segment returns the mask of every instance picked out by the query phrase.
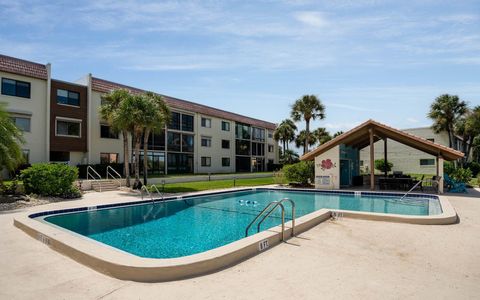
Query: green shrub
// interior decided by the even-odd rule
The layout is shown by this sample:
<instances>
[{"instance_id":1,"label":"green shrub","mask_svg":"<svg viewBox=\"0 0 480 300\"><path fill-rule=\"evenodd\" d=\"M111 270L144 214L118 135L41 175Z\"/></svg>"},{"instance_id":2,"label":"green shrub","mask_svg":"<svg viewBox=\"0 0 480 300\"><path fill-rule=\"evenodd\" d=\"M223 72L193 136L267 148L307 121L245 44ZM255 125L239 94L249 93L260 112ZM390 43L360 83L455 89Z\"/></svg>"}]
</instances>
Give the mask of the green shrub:
<instances>
[{"instance_id":1,"label":"green shrub","mask_svg":"<svg viewBox=\"0 0 480 300\"><path fill-rule=\"evenodd\" d=\"M13 179L15 180L0 183L0 194L8 195L15 194L16 194L18 183L16 179Z\"/></svg>"},{"instance_id":2,"label":"green shrub","mask_svg":"<svg viewBox=\"0 0 480 300\"><path fill-rule=\"evenodd\" d=\"M479 176L480 170L480 163L476 162L471 162L467 164L467 168L471 170L472 174L473 177L477 177L478 174Z\"/></svg>"},{"instance_id":3,"label":"green shrub","mask_svg":"<svg viewBox=\"0 0 480 300\"><path fill-rule=\"evenodd\" d=\"M307 185L309 180L314 183L314 161L301 161L301 162L289 165L283 167L282 171L286 178L290 182L295 182L300 183L303 185Z\"/></svg>"},{"instance_id":4,"label":"green shrub","mask_svg":"<svg viewBox=\"0 0 480 300\"><path fill-rule=\"evenodd\" d=\"M392 170L393 164L387 160L387 164L385 167L385 160L383 159L378 159L374 161L375 167L375 169L384 173L385 172L389 172Z\"/></svg>"},{"instance_id":5,"label":"green shrub","mask_svg":"<svg viewBox=\"0 0 480 300\"><path fill-rule=\"evenodd\" d=\"M467 183L472 179L472 173L470 169L458 168L457 168L450 174L449 175L454 179L457 181Z\"/></svg>"},{"instance_id":6,"label":"green shrub","mask_svg":"<svg viewBox=\"0 0 480 300\"><path fill-rule=\"evenodd\" d=\"M455 167L453 162L445 161L444 164L444 172L445 174L450 175L455 171Z\"/></svg>"},{"instance_id":7,"label":"green shrub","mask_svg":"<svg viewBox=\"0 0 480 300\"><path fill-rule=\"evenodd\" d=\"M42 163L38 164L34 164L29 168L21 171L21 178L23 181L25 192L28 194L35 194L43 196L50 196L67 198L71 198L80 196L79 189L73 186L74 181L78 178L78 172L77 168L62 164L53 164Z\"/></svg>"}]
</instances>

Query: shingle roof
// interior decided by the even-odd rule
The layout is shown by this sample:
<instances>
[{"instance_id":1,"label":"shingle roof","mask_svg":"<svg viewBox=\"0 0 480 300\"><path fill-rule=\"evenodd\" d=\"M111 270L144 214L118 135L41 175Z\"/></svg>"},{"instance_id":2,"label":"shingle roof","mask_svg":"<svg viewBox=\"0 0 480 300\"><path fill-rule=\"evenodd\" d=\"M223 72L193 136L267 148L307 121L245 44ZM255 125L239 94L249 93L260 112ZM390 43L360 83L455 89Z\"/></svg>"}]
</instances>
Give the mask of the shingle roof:
<instances>
[{"instance_id":1,"label":"shingle roof","mask_svg":"<svg viewBox=\"0 0 480 300\"><path fill-rule=\"evenodd\" d=\"M180 99L164 95L162 95L169 106L173 108L200 113L209 116L221 118L251 125L265 128L273 130L276 128L276 124L269 122L245 116L204 105ZM134 93L142 93L146 91L144 90L116 83L102 79L92 77L92 90L99 92L106 93L112 90L121 88L129 90Z\"/></svg>"},{"instance_id":2,"label":"shingle roof","mask_svg":"<svg viewBox=\"0 0 480 300\"><path fill-rule=\"evenodd\" d=\"M462 152L458 151L404 131L402 131L370 119L354 128L342 134L300 157L301 160L314 160L316 156L317 156L340 144L345 144L361 150L369 145L369 129L373 130L375 136L373 141L377 141L382 138L388 138L394 140L403 144L435 156L440 155L447 160L454 160L465 156Z\"/></svg>"},{"instance_id":3,"label":"shingle roof","mask_svg":"<svg viewBox=\"0 0 480 300\"><path fill-rule=\"evenodd\" d=\"M3 55L0 54L0 71L37 78L47 80L47 70L46 65L41 64L16 58Z\"/></svg>"}]
</instances>

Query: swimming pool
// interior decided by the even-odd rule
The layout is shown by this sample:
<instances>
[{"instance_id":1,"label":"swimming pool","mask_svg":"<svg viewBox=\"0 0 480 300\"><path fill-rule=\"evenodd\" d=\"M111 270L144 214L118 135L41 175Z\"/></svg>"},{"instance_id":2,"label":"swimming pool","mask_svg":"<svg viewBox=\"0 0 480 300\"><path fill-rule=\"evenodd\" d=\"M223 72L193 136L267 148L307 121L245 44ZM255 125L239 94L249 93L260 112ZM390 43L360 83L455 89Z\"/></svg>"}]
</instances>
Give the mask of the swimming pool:
<instances>
[{"instance_id":1,"label":"swimming pool","mask_svg":"<svg viewBox=\"0 0 480 300\"><path fill-rule=\"evenodd\" d=\"M418 216L438 215L442 213L440 202L435 196L428 196L400 199L400 195L388 196L373 193L361 195L353 193L337 193L259 189L202 196L151 203L152 202L78 212L71 212L38 217L46 222L107 245L134 255L147 258L175 258L204 252L246 238L245 230L251 221L272 201L288 198L295 202L297 218L321 209L329 209ZM275 212L262 223L260 231L264 231L281 223L281 211L279 207ZM291 219L291 208L289 203L285 203L285 215L287 221ZM257 233L257 223L249 229L249 235Z\"/></svg>"},{"instance_id":2,"label":"swimming pool","mask_svg":"<svg viewBox=\"0 0 480 300\"><path fill-rule=\"evenodd\" d=\"M295 235L299 234L329 219L335 214L350 218L419 224L454 224L457 220L457 214L445 196L413 194L409 198L401 199L402 194L369 192L306 190L278 188L244 188L227 191L190 194L183 197L169 197L160 202L132 200L125 202L125 198L111 199L109 203L71 208L73 203L84 203L83 201L51 204L57 209L46 210L41 207L33 208L38 212L15 215L13 225L51 248L95 270L119 279L146 282L170 281L214 272L235 264L281 243L284 233L286 237L293 234L293 222L289 220L291 207L285 202L286 217L285 230L280 226L279 210L265 220L257 234L257 225L252 226L249 235L245 238L245 228L268 203L287 197L296 202Z\"/></svg>"}]
</instances>

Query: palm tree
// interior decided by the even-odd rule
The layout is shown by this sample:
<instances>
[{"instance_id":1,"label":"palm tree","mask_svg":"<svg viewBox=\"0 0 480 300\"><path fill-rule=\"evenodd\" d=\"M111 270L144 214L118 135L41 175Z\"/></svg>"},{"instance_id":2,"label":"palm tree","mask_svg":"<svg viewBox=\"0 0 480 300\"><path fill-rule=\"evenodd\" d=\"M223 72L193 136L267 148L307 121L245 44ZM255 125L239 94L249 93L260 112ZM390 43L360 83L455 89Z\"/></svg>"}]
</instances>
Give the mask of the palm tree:
<instances>
[{"instance_id":1,"label":"palm tree","mask_svg":"<svg viewBox=\"0 0 480 300\"><path fill-rule=\"evenodd\" d=\"M342 131L336 131L338 132L334 133L333 138L337 138L335 137L339 136L345 132Z\"/></svg>"},{"instance_id":2,"label":"palm tree","mask_svg":"<svg viewBox=\"0 0 480 300\"><path fill-rule=\"evenodd\" d=\"M317 142L317 138L314 134L310 132L310 133L305 130L301 130L303 131L300 131L295 140L296 147L299 148L307 142L308 139L308 146L312 146L316 144Z\"/></svg>"},{"instance_id":3,"label":"palm tree","mask_svg":"<svg viewBox=\"0 0 480 300\"><path fill-rule=\"evenodd\" d=\"M283 144L283 151L288 150L288 143L294 141L295 137L295 132L297 128L294 122L290 119L284 119L275 130L274 133L274 139L277 141L281 141Z\"/></svg>"},{"instance_id":4,"label":"palm tree","mask_svg":"<svg viewBox=\"0 0 480 300\"><path fill-rule=\"evenodd\" d=\"M459 118L455 125L455 133L462 137L462 150L465 154L465 155L461 163L465 164L469 160L472 147L474 144L474 139L478 136L480 136L480 106L476 106L476 107L472 109L468 109L464 116Z\"/></svg>"},{"instance_id":5,"label":"palm tree","mask_svg":"<svg viewBox=\"0 0 480 300\"><path fill-rule=\"evenodd\" d=\"M293 151L291 150L286 150L283 154L281 162L284 164L291 164L295 163L299 161L299 155Z\"/></svg>"},{"instance_id":6,"label":"palm tree","mask_svg":"<svg viewBox=\"0 0 480 300\"><path fill-rule=\"evenodd\" d=\"M304 155L308 150L308 146L313 144L310 141L311 136L310 134L310 120L323 119L325 118L325 107L318 98L314 95L305 95L299 99L293 104L291 114L292 119L297 122L303 119L306 123L306 133L304 144Z\"/></svg>"},{"instance_id":7,"label":"palm tree","mask_svg":"<svg viewBox=\"0 0 480 300\"><path fill-rule=\"evenodd\" d=\"M20 144L24 143L23 135L21 130L16 127L12 120L10 116L5 109L5 104L0 103L0 182L1 180L1 170L5 168L10 171L14 170L18 165L24 161L24 158L21 149Z\"/></svg>"},{"instance_id":8,"label":"palm tree","mask_svg":"<svg viewBox=\"0 0 480 300\"><path fill-rule=\"evenodd\" d=\"M312 134L315 138L317 142L321 145L327 142L332 139L332 137L326 129L322 127L315 129L312 133Z\"/></svg>"},{"instance_id":9,"label":"palm tree","mask_svg":"<svg viewBox=\"0 0 480 300\"><path fill-rule=\"evenodd\" d=\"M133 95L120 103L117 118L123 121L125 126L131 130L134 147L135 161L134 166L135 180L133 188L137 189L141 187L140 176L140 151L143 133L145 128L151 124L157 117L158 111L155 103L143 95Z\"/></svg>"},{"instance_id":10,"label":"palm tree","mask_svg":"<svg viewBox=\"0 0 480 300\"><path fill-rule=\"evenodd\" d=\"M454 126L458 119L465 114L467 110L467 106L466 102L460 100L458 96L454 95L444 94L435 99L435 101L431 105L430 111L427 116L434 121L432 128L436 134L442 131L446 131L448 135L449 139L449 147L456 149L456 145L454 145Z\"/></svg>"},{"instance_id":11,"label":"palm tree","mask_svg":"<svg viewBox=\"0 0 480 300\"><path fill-rule=\"evenodd\" d=\"M151 92L147 92L143 95L147 100L152 102L156 108L154 112L151 112L151 115L146 118L146 122L143 136L143 143L144 147L143 152L144 156L143 161L143 169L144 182L145 186L147 183L148 161L147 157L148 149L148 140L151 132L156 129L164 129L166 124L170 122L171 113L162 96Z\"/></svg>"},{"instance_id":12,"label":"palm tree","mask_svg":"<svg viewBox=\"0 0 480 300\"><path fill-rule=\"evenodd\" d=\"M128 135L132 125L128 121L128 119L120 119L120 108L124 102L132 97L131 93L125 89L118 89L112 91L109 93L102 96L102 104L99 109L99 111L101 118L108 122L114 131L122 132L123 141L124 159L123 158L124 166L124 172L126 179L126 186L130 188L130 170L129 165L130 161L129 156L129 150Z\"/></svg>"}]
</instances>

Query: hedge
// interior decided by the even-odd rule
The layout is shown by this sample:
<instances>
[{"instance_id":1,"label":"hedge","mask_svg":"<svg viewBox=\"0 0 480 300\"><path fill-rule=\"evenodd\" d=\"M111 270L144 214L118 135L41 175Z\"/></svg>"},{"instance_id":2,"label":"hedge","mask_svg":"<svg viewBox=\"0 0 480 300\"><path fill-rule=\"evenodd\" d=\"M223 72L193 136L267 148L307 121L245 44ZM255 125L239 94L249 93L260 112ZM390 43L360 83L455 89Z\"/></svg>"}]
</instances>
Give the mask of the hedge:
<instances>
[{"instance_id":1,"label":"hedge","mask_svg":"<svg viewBox=\"0 0 480 300\"><path fill-rule=\"evenodd\" d=\"M76 198L81 196L78 188L73 185L78 176L78 172L77 168L64 164L58 164L40 163L38 164L34 164L30 167L21 171L20 179L23 181L24 189L27 194L35 194L43 196L49 196L67 198Z\"/></svg>"}]
</instances>

